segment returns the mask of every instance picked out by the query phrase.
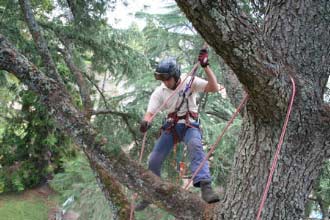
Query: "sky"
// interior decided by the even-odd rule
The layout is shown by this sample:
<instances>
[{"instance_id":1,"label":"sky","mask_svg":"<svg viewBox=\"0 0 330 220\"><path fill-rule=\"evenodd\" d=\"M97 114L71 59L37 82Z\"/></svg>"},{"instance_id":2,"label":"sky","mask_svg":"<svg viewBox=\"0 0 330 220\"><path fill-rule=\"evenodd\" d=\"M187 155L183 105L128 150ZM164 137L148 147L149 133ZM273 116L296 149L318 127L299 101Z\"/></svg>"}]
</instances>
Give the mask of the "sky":
<instances>
[{"instance_id":1,"label":"sky","mask_svg":"<svg viewBox=\"0 0 330 220\"><path fill-rule=\"evenodd\" d=\"M112 27L122 29L127 29L134 21L138 25L141 30L145 26L145 22L143 20L135 18L134 15L136 12L141 11L152 13L164 13L167 11L164 7L171 3L175 2L173 0L134 0L119 0L114 11L109 11L107 15L108 19L108 22Z\"/></svg>"}]
</instances>

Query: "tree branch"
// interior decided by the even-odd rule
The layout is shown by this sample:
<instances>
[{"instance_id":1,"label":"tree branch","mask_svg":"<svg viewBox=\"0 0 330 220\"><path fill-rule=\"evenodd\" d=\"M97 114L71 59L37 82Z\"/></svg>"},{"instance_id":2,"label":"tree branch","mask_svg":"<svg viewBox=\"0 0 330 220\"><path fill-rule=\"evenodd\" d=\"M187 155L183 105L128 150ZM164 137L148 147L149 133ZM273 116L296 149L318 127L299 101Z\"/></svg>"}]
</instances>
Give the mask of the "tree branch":
<instances>
[{"instance_id":1,"label":"tree branch","mask_svg":"<svg viewBox=\"0 0 330 220\"><path fill-rule=\"evenodd\" d=\"M95 115L101 115L108 114L120 116L123 120L128 128L129 131L132 135L134 139L136 145L138 145L138 140L137 135L135 131L132 127L129 122L129 118L131 118L131 116L127 113L121 112L110 110L95 110L90 114Z\"/></svg>"},{"instance_id":2,"label":"tree branch","mask_svg":"<svg viewBox=\"0 0 330 220\"><path fill-rule=\"evenodd\" d=\"M218 111L215 109L212 110L214 111L207 111L204 113L215 116L216 117L225 121L229 121L230 120L230 116L227 112L223 111Z\"/></svg>"},{"instance_id":3,"label":"tree branch","mask_svg":"<svg viewBox=\"0 0 330 220\"><path fill-rule=\"evenodd\" d=\"M39 26L35 20L31 7L31 5L30 0L19 0L20 5L26 22L28 26L38 51L42 59L43 63L43 64L46 68L46 72L48 76L54 79L63 84L63 82L60 76L57 71L56 66L48 49L47 43L46 42L40 30Z\"/></svg>"},{"instance_id":4,"label":"tree branch","mask_svg":"<svg viewBox=\"0 0 330 220\"><path fill-rule=\"evenodd\" d=\"M264 66L258 58L256 49L260 46L259 31L255 24L246 17L242 15L238 6L232 1L226 1L208 0L204 1L192 0L176 0L177 3L197 30L208 43L208 44L214 48L217 54L221 55L227 64L234 70L236 74L240 73L240 77L243 82L248 85L252 83L247 80L246 76L253 77L255 78L260 71L256 71L256 65L264 71ZM214 30L211 32L208 30Z\"/></svg>"},{"instance_id":5,"label":"tree branch","mask_svg":"<svg viewBox=\"0 0 330 220\"><path fill-rule=\"evenodd\" d=\"M58 49L62 54L66 63L66 64L75 78L75 80L79 88L80 96L84 107L84 111L87 118L90 118L93 106L92 107L92 102L90 96L90 90L84 78L81 70L74 64L72 56L72 52L69 45L63 40L62 43L64 43L66 48L63 49L59 48Z\"/></svg>"},{"instance_id":6,"label":"tree branch","mask_svg":"<svg viewBox=\"0 0 330 220\"><path fill-rule=\"evenodd\" d=\"M50 113L61 129L72 137L76 144L82 148L92 164L96 164L101 167L109 174L124 184L130 189L137 192L145 198L170 212L179 219L201 219L205 211L206 205L200 198L191 194L180 188L162 180L150 171L148 171L132 160L118 147L110 146L105 151L105 144L90 124L85 118L73 105L70 96L63 85L48 77L43 74L31 63L23 56L16 51L2 35L0 35L0 69L5 70L12 73L40 97L41 102L48 108ZM93 171L98 172L97 168L93 166ZM107 191L106 183L104 190Z\"/></svg>"},{"instance_id":7,"label":"tree branch","mask_svg":"<svg viewBox=\"0 0 330 220\"><path fill-rule=\"evenodd\" d=\"M276 55L274 51L266 44L257 25L242 13L240 7L232 0L223 1L213 0L176 0L176 2L208 44L213 47L217 54L221 56L225 62L234 72L249 94L250 100L248 105L253 105L250 109L257 109L259 115L266 119L276 116L282 118L285 112L290 94L291 83L288 75L295 72L284 62L280 62L282 59ZM278 93L279 88L285 92ZM272 94L278 94L276 97Z\"/></svg>"},{"instance_id":8,"label":"tree branch","mask_svg":"<svg viewBox=\"0 0 330 220\"><path fill-rule=\"evenodd\" d=\"M92 113L92 115L96 115L109 114L117 115L123 117L129 118L130 116L129 114L122 112L115 111L111 110L94 110Z\"/></svg>"},{"instance_id":9,"label":"tree branch","mask_svg":"<svg viewBox=\"0 0 330 220\"><path fill-rule=\"evenodd\" d=\"M111 176L109 172L99 165L92 160L89 160L91 167L95 169L94 170L97 176L100 181L98 183L101 187L106 189L107 190L103 190L105 196L109 203L114 205L115 206L110 206L112 210L113 214L115 214L114 219L126 220L129 219L130 213L130 203L123 192L122 185L112 176Z\"/></svg>"}]
</instances>

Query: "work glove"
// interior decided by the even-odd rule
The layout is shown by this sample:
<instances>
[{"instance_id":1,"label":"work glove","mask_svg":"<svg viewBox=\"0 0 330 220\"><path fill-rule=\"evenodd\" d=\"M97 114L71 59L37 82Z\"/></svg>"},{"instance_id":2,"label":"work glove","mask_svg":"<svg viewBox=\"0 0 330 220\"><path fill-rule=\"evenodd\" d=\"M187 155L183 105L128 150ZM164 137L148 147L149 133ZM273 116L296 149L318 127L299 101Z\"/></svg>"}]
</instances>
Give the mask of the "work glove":
<instances>
[{"instance_id":1,"label":"work glove","mask_svg":"<svg viewBox=\"0 0 330 220\"><path fill-rule=\"evenodd\" d=\"M198 57L198 60L201 66L204 68L209 65L208 58L208 53L207 49L201 49Z\"/></svg>"},{"instance_id":2,"label":"work glove","mask_svg":"<svg viewBox=\"0 0 330 220\"><path fill-rule=\"evenodd\" d=\"M147 122L149 121L143 120L140 122L140 132L144 133L151 127L151 123Z\"/></svg>"}]
</instances>

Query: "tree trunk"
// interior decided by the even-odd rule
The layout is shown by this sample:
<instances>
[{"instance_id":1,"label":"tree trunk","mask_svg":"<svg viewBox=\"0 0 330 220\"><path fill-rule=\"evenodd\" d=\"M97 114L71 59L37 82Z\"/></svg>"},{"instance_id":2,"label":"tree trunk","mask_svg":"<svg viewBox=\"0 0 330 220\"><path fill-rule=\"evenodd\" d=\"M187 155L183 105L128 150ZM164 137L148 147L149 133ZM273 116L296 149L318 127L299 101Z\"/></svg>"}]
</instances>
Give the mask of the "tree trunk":
<instances>
[{"instance_id":1,"label":"tree trunk","mask_svg":"<svg viewBox=\"0 0 330 220\"><path fill-rule=\"evenodd\" d=\"M307 197L325 159L330 157L330 106L322 101L326 80L329 76L330 61L329 56L330 40L329 26L330 2L326 0L316 1L268 1L264 24L256 24L253 19L242 12L235 1L201 0L175 0L202 36L224 60L244 86L250 97L243 120L242 130L228 187L223 201L213 206L207 206L201 199L190 194L181 189L163 181L131 160L118 149L105 151L94 130L79 112L73 107L68 95L58 83L44 76L31 64L8 44L0 34L0 68L12 72L32 90L39 94L42 100L61 127L75 138L76 143L83 147L86 154L92 161L131 189L138 192L145 198L170 212L179 219L251 219L255 218L281 131L291 93L291 77L296 81L297 90L293 110L276 169L262 214L262 219L284 219L289 220L302 218Z\"/></svg>"},{"instance_id":2,"label":"tree trunk","mask_svg":"<svg viewBox=\"0 0 330 220\"><path fill-rule=\"evenodd\" d=\"M328 30L329 20L324 17L329 13L329 1L271 1L267 8L266 18L261 25L243 13L234 1L225 1L207 0L203 1L191 0L175 0L199 32L232 69L251 97L248 103L236 152L231 175L223 204L214 215L214 219L255 219L270 170L271 164L280 135L292 88L288 77L293 77L296 83L297 91L291 116L280 155L262 214L262 219L277 219L294 220L303 218L304 205L311 190L313 182L318 176L325 160L330 154L330 147L329 137L330 133L328 104L323 103L323 93L326 80L329 76L329 50L330 46L329 41L330 34Z\"/></svg>"}]
</instances>

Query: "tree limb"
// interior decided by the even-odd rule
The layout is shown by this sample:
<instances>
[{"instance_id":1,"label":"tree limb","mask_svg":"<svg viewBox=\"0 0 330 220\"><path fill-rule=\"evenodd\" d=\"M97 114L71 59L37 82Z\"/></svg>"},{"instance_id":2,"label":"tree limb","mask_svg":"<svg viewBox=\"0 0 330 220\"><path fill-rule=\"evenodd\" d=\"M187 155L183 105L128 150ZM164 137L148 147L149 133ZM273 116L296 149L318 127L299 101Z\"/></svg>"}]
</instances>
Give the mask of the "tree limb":
<instances>
[{"instance_id":1,"label":"tree limb","mask_svg":"<svg viewBox=\"0 0 330 220\"><path fill-rule=\"evenodd\" d=\"M197 30L208 43L208 44L214 48L217 54L221 55L227 64L234 70L236 74L241 73L240 77L244 84L250 85L252 82L247 81L246 75L247 76L256 78L260 73L260 71L256 71L256 66L264 71L264 66L258 58L256 49L261 43L258 29L253 22L241 14L239 7L232 1L226 1L208 0L204 1L192 0L176 0L177 3ZM210 34L210 29L214 30Z\"/></svg>"},{"instance_id":2,"label":"tree limb","mask_svg":"<svg viewBox=\"0 0 330 220\"><path fill-rule=\"evenodd\" d=\"M115 111L111 110L93 110L92 115L96 115L109 114L117 115L123 117L130 118L130 115L126 113L122 112Z\"/></svg>"},{"instance_id":3,"label":"tree limb","mask_svg":"<svg viewBox=\"0 0 330 220\"><path fill-rule=\"evenodd\" d=\"M80 96L84 107L84 111L87 118L90 118L93 106L92 105L90 90L83 76L82 72L74 63L72 56L72 52L69 44L68 46L64 40L61 42L64 43L66 48L63 49L59 48L58 49L62 54L64 58L66 64L75 78L75 80L79 88Z\"/></svg>"},{"instance_id":4,"label":"tree limb","mask_svg":"<svg viewBox=\"0 0 330 220\"><path fill-rule=\"evenodd\" d=\"M50 113L57 123L57 125L71 136L77 145L82 148L92 164L96 164L104 169L109 174L132 190L137 192L145 198L168 211L180 219L202 219L207 204L198 197L193 195L180 188L162 180L151 172L146 170L136 162L132 160L118 147L110 146L105 151L105 144L90 124L85 118L73 105L70 96L63 85L48 77L43 74L31 63L22 55L17 52L1 34L0 37L0 69L5 70L12 73L40 97L41 102L48 108ZM92 167L97 172L97 167Z\"/></svg>"},{"instance_id":5,"label":"tree limb","mask_svg":"<svg viewBox=\"0 0 330 220\"><path fill-rule=\"evenodd\" d=\"M284 62L278 62L282 60L265 42L257 25L242 13L240 7L232 0L223 1L213 0L176 0L176 2L208 44L213 47L217 54L221 56L225 62L234 72L249 94L250 100L248 104L253 105L251 109L257 109L259 115L266 119L274 117L282 118L285 112L290 94L291 83L288 74L293 75L294 71ZM282 94L279 96L275 96L271 94ZM286 91L279 93L279 89Z\"/></svg>"},{"instance_id":6,"label":"tree limb","mask_svg":"<svg viewBox=\"0 0 330 220\"><path fill-rule=\"evenodd\" d=\"M229 121L230 120L230 116L227 112L223 111L219 111L213 110L215 111L207 111L204 113L215 116L216 117L225 121Z\"/></svg>"},{"instance_id":7,"label":"tree limb","mask_svg":"<svg viewBox=\"0 0 330 220\"><path fill-rule=\"evenodd\" d=\"M137 135L135 131L132 127L129 122L129 118L131 118L131 116L127 113L121 112L110 110L95 110L90 114L95 115L101 115L108 114L120 116L125 123L129 131L132 135L134 139L135 144L138 145L138 140Z\"/></svg>"},{"instance_id":8,"label":"tree limb","mask_svg":"<svg viewBox=\"0 0 330 220\"><path fill-rule=\"evenodd\" d=\"M57 71L56 66L48 49L47 43L46 42L40 30L39 26L35 20L31 7L31 5L30 0L19 0L20 5L26 22L28 26L38 51L42 59L43 63L43 64L46 68L46 71L47 75L54 79L63 84L63 82L60 76Z\"/></svg>"}]
</instances>

